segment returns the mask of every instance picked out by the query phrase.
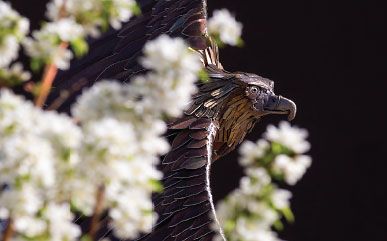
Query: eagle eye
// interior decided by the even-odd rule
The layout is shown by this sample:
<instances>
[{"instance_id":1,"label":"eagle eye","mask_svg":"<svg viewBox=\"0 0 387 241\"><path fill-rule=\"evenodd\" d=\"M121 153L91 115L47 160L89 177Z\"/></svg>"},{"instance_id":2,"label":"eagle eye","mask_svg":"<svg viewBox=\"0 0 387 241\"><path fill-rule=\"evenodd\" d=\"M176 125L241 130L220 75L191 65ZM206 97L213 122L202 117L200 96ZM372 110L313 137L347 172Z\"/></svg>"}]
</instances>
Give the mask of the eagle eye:
<instances>
[{"instance_id":1,"label":"eagle eye","mask_svg":"<svg viewBox=\"0 0 387 241\"><path fill-rule=\"evenodd\" d=\"M254 99L258 97L261 91L261 89L257 86L248 86L246 89L246 96L248 96L250 98Z\"/></svg>"},{"instance_id":2,"label":"eagle eye","mask_svg":"<svg viewBox=\"0 0 387 241\"><path fill-rule=\"evenodd\" d=\"M250 92L253 94L255 94L259 92L259 88L255 86L253 86L250 88Z\"/></svg>"}]
</instances>

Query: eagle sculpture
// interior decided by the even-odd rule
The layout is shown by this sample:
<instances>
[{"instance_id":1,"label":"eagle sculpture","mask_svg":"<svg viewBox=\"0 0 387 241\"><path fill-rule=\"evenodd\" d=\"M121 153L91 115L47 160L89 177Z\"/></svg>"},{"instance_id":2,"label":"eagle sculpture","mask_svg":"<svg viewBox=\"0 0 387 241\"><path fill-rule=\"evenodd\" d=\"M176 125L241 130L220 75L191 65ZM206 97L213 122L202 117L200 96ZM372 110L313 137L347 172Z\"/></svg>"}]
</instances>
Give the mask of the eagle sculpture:
<instances>
[{"instance_id":1,"label":"eagle sculpture","mask_svg":"<svg viewBox=\"0 0 387 241\"><path fill-rule=\"evenodd\" d=\"M153 200L155 209L159 217L151 233L145 234L137 240L156 241L211 240L215 233L211 227L212 223L218 224L218 232L222 232L216 216L209 183L210 167L213 162L232 151L254 127L261 117L270 114L286 114L291 121L296 115L296 105L291 100L274 94L274 82L255 74L240 72L232 73L225 70L219 61L219 54L217 44L207 33L207 13L205 0L137 0L143 13L126 23L120 30L109 30L100 38L90 41L90 53L82 59L73 61L71 69L58 75L54 84L54 89L46 105L53 104L63 90L69 90L70 94L63 103L56 104L59 111L69 112L70 106L83 89L102 79L115 79L125 83L130 81L131 77L147 71L138 63L144 44L162 34L166 34L172 37L181 37L200 55L203 65L209 76L209 81L205 83L198 81L199 92L193 96L193 101L182 117L172 121L169 125L167 136L171 144L171 150L163 158L159 168L165 173L163 180L164 192L154 195ZM99 232L100 236L112 235L107 229Z\"/></svg>"}]
</instances>

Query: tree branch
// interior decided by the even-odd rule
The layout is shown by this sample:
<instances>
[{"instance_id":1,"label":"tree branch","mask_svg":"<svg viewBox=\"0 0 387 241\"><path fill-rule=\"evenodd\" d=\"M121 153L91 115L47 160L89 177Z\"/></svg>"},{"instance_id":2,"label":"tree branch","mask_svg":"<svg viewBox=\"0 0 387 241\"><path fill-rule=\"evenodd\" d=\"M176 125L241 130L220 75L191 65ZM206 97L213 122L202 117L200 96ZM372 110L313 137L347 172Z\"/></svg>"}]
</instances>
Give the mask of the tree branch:
<instances>
[{"instance_id":1,"label":"tree branch","mask_svg":"<svg viewBox=\"0 0 387 241\"><path fill-rule=\"evenodd\" d=\"M9 218L6 228L4 232L4 235L2 241L10 241L12 238L14 229L13 226L14 226L13 223L13 219L11 218Z\"/></svg>"},{"instance_id":2,"label":"tree branch","mask_svg":"<svg viewBox=\"0 0 387 241\"><path fill-rule=\"evenodd\" d=\"M54 80L58 70L57 66L54 63L50 63L45 69L43 78L42 83L41 89L35 101L35 105L38 107L43 107L43 106L50 91L53 81ZM60 51L68 48L68 43L66 42L61 42L58 51Z\"/></svg>"},{"instance_id":3,"label":"tree branch","mask_svg":"<svg viewBox=\"0 0 387 241\"><path fill-rule=\"evenodd\" d=\"M105 188L103 184L98 190L97 193L96 197L96 201L92 218L89 232L88 234L91 239L91 240L95 240L98 229L99 231L100 221L100 217L102 213L104 204Z\"/></svg>"}]
</instances>

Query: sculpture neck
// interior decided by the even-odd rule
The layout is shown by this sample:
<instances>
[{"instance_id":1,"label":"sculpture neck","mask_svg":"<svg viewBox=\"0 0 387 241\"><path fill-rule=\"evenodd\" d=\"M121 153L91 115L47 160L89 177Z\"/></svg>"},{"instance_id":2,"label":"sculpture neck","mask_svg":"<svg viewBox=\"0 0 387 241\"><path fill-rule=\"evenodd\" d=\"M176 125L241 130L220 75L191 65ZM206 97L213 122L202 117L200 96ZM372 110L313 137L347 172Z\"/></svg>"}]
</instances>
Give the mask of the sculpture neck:
<instances>
[{"instance_id":1,"label":"sculpture neck","mask_svg":"<svg viewBox=\"0 0 387 241\"><path fill-rule=\"evenodd\" d=\"M250 109L251 102L246 98L242 95L238 95L229 101L221 115L219 115L218 120L219 126L219 130L216 136L214 146L214 160L215 160L225 155L235 149L245 138L246 134L250 132L258 121L258 120Z\"/></svg>"}]
</instances>

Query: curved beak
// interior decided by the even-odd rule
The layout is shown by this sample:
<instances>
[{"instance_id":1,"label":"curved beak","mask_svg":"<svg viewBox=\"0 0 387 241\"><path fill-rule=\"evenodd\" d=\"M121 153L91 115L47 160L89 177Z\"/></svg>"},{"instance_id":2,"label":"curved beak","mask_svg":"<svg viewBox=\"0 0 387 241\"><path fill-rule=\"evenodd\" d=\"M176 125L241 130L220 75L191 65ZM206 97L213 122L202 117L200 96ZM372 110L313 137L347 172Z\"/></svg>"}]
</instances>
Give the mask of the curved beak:
<instances>
[{"instance_id":1,"label":"curved beak","mask_svg":"<svg viewBox=\"0 0 387 241\"><path fill-rule=\"evenodd\" d=\"M273 95L269 95L263 106L263 110L268 114L288 114L288 120L290 121L294 119L296 114L296 104L292 101L291 100L281 96Z\"/></svg>"}]
</instances>

